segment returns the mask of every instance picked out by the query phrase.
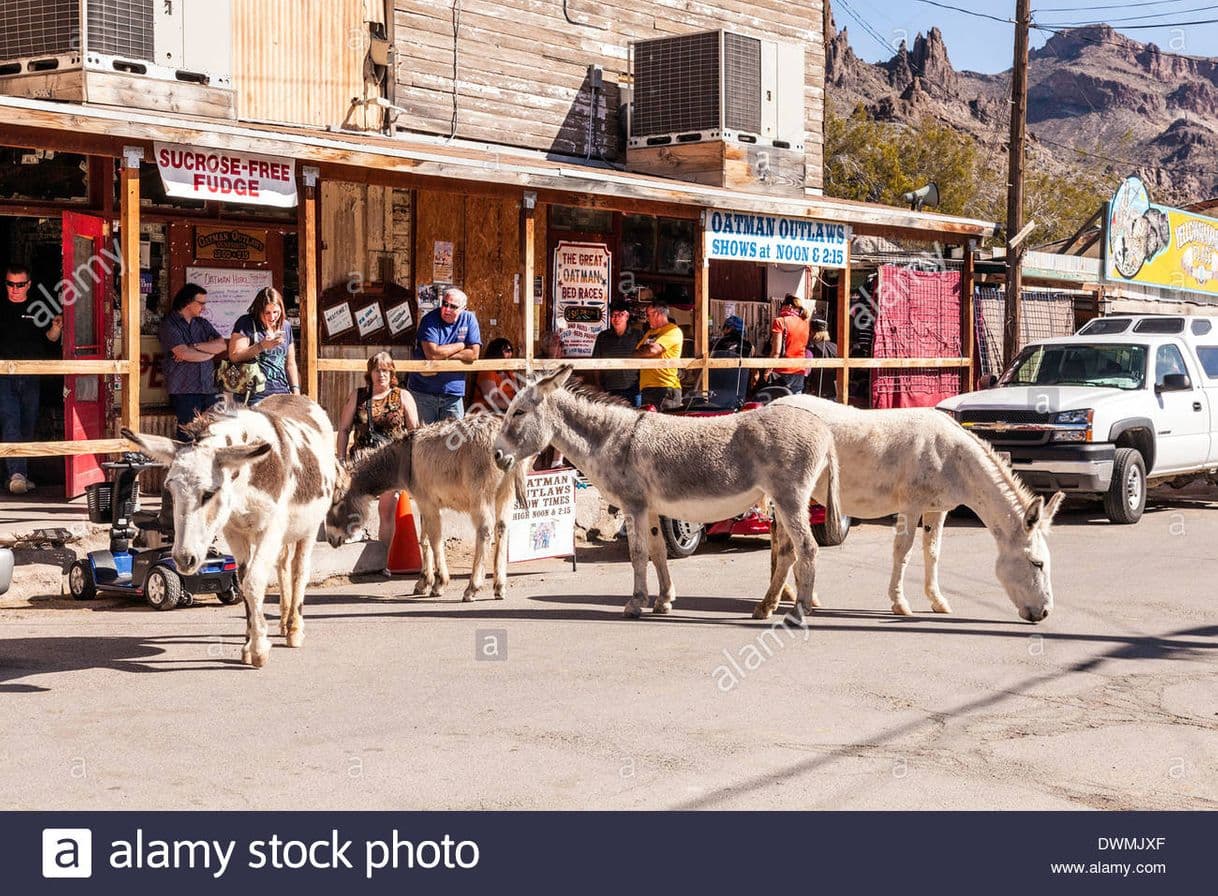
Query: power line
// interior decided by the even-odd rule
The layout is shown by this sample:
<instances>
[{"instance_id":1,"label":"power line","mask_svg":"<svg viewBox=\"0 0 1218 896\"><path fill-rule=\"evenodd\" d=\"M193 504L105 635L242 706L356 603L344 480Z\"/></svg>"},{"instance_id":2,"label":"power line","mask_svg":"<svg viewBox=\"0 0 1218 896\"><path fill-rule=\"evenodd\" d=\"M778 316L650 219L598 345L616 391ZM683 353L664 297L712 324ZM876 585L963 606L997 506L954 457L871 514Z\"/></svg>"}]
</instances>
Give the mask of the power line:
<instances>
[{"instance_id":1,"label":"power line","mask_svg":"<svg viewBox=\"0 0 1218 896\"><path fill-rule=\"evenodd\" d=\"M1160 28L1177 28L1187 26L1211 24L1218 23L1218 19L1208 19L1183 22L1166 22L1157 24L1145 25L1130 25L1122 26L1121 31L1136 30L1144 30ZM1040 30L1053 30L1052 27L1033 25ZM928 0L921 0L921 2L928 2Z\"/></svg>"},{"instance_id":2,"label":"power line","mask_svg":"<svg viewBox=\"0 0 1218 896\"><path fill-rule=\"evenodd\" d=\"M1108 45L1108 41L1089 37L1084 33L1078 33L1085 29L1058 28L1045 25L1039 25L1034 20L1031 25L1032 29L1053 34L1064 35L1074 39L1100 46ZM1189 60L1196 62L1215 62L1213 57L1193 55L1166 51L1156 47L1158 54L1164 56Z\"/></svg>"},{"instance_id":3,"label":"power line","mask_svg":"<svg viewBox=\"0 0 1218 896\"><path fill-rule=\"evenodd\" d=\"M893 52L893 49L889 42L876 32L874 28L847 3L843 0L838 0L839 4L848 15L874 40L887 52Z\"/></svg>"},{"instance_id":4,"label":"power line","mask_svg":"<svg viewBox=\"0 0 1218 896\"><path fill-rule=\"evenodd\" d=\"M1199 7L1176 11L1171 13L1161 12L1153 14L1116 19L1109 19L1104 21L1072 22L1050 22L1044 24L1056 27L1081 27L1100 24L1114 25L1126 22L1141 21L1159 18L1166 15L1186 14L1218 9L1218 5L1208 5L1210 6ZM1172 27L1174 23L1160 23L1159 27Z\"/></svg>"},{"instance_id":5,"label":"power line","mask_svg":"<svg viewBox=\"0 0 1218 896\"><path fill-rule=\"evenodd\" d=\"M1112 5L1042 8L1036 11L1043 12L1079 12L1118 9L1125 9L1138 7L1172 5L1172 3L1185 2L1187 0L1151 0L1151 2L1144 2Z\"/></svg>"},{"instance_id":6,"label":"power line","mask_svg":"<svg viewBox=\"0 0 1218 896\"><path fill-rule=\"evenodd\" d=\"M1015 24L1014 20L951 5L938 2L934 0L916 0L920 2L933 6L977 17L984 18L1008 24Z\"/></svg>"}]
</instances>

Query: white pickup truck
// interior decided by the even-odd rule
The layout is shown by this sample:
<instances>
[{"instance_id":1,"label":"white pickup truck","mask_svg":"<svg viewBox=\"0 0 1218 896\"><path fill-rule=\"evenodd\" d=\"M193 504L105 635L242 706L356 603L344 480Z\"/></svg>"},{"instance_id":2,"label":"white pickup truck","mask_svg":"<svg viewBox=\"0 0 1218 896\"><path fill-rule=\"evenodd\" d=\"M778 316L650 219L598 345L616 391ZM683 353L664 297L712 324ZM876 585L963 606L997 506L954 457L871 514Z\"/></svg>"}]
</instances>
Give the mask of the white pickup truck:
<instances>
[{"instance_id":1,"label":"white pickup truck","mask_svg":"<svg viewBox=\"0 0 1218 896\"><path fill-rule=\"evenodd\" d=\"M1090 321L1073 336L1032 343L1023 350L993 388L956 396L937 406L993 446L1034 490L1102 497L1107 518L1116 523L1137 523L1144 509L1148 483L1181 485L1203 476L1218 482L1218 320L1204 317L1133 315L1103 317Z\"/></svg>"}]
</instances>

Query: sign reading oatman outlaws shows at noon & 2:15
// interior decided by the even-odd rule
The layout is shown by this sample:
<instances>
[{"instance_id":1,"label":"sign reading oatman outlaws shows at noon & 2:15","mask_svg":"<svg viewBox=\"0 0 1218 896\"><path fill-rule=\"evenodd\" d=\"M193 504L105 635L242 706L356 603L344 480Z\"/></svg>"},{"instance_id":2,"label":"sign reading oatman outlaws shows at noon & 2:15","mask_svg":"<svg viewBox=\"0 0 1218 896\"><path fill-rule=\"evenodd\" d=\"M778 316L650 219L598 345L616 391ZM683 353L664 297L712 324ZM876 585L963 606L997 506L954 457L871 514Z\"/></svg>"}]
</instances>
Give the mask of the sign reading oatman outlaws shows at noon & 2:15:
<instances>
[{"instance_id":1,"label":"sign reading oatman outlaws shows at noon & 2:15","mask_svg":"<svg viewBox=\"0 0 1218 896\"><path fill-rule=\"evenodd\" d=\"M156 142L154 146L157 164L167 195L173 197L290 208L297 206L297 196L294 160L232 151Z\"/></svg>"},{"instance_id":2,"label":"sign reading oatman outlaws shows at noon & 2:15","mask_svg":"<svg viewBox=\"0 0 1218 896\"><path fill-rule=\"evenodd\" d=\"M707 258L713 259L844 268L851 231L847 225L814 220L718 210L706 211Z\"/></svg>"}]
</instances>

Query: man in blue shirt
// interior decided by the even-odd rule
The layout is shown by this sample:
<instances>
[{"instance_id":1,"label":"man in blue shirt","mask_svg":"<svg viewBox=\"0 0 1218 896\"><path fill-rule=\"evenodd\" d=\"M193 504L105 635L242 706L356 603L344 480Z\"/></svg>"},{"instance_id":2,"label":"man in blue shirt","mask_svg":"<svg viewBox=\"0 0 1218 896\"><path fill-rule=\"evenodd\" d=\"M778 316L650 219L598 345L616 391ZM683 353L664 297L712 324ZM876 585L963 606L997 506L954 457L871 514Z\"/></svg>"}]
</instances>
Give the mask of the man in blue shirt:
<instances>
[{"instance_id":1,"label":"man in blue shirt","mask_svg":"<svg viewBox=\"0 0 1218 896\"><path fill-rule=\"evenodd\" d=\"M455 360L471 362L478 360L481 347L481 334L476 316L467 309L468 299L463 290L449 286L442 294L440 307L429 312L421 319L413 356L416 360ZM408 388L415 400L421 424L428 424L444 419L461 419L464 414L465 372L439 373L415 372L409 377Z\"/></svg>"},{"instance_id":2,"label":"man in blue shirt","mask_svg":"<svg viewBox=\"0 0 1218 896\"><path fill-rule=\"evenodd\" d=\"M171 405L179 423L179 438L187 438L182 426L213 405L217 399L214 357L227 349L227 343L204 315L208 293L200 286L189 282L175 295L170 312L165 315L159 330L160 341L164 352L164 374Z\"/></svg>"}]
</instances>

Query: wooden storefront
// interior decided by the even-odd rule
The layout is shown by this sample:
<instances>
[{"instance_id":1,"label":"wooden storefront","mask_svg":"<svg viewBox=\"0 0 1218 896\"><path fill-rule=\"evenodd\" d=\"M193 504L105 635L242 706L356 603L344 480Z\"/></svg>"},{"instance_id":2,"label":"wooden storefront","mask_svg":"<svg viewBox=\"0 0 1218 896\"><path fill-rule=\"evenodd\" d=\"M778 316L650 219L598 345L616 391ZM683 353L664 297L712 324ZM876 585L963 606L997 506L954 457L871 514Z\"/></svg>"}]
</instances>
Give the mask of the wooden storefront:
<instances>
[{"instance_id":1,"label":"wooden storefront","mask_svg":"<svg viewBox=\"0 0 1218 896\"><path fill-rule=\"evenodd\" d=\"M409 295L416 316L419 290L450 277L468 292L487 340L502 333L525 348L515 361L480 361L460 369L534 369L559 362L536 358L537 337L548 327L552 217L570 219L569 208L610 216L615 252L623 252L622 228L674 222L695 233L692 264L673 272L642 264L638 277L692 293L693 357L667 361L570 360L579 370L619 366L692 368L696 373L741 362L709 358L710 304L720 287L742 296L757 287L756 272L741 268L725 279L704 255L703 214L708 208L843 223L856 233L871 232L960 244L990 235L992 224L809 196L771 197L551 161L541 154L483 150L373 135L327 135L296 128L182 121L152 113L87 108L69 111L48 102L0 98L8 123L0 128L0 145L88 155L99 169L117 168L117 197L108 209L103 195L99 210L119 222L124 271L141 269L139 234L151 224L166 227L173 284L199 259L199 236L227 228L267 234L265 259L239 266L272 269L274 277L288 278L288 244L295 244L302 377L306 393L321 398L331 415L363 370L365 358L382 343L375 333L349 344L330 344L321 310L327 290L347 288L356 296L393 285ZM127 165L152 158L153 142L258 153L295 162L300 202L289 219L227 205L223 209L178 210L150 207L142 168ZM97 438L79 441L52 440L18 449L30 455L66 455L117 451L126 446L114 436L119 425L140 425L140 279L118 277L120 334L109 357L93 361L7 362L4 371L70 375L85 373L110 376L119 384L116 417ZM839 371L891 363L847 357L809 362ZM969 358L900 359L903 367L969 367ZM401 370L436 369L442 362L412 362L405 346L389 341ZM839 344L848 346L844 288L834 295ZM771 358L744 360L745 367L778 366ZM542 304L533 299L540 279Z\"/></svg>"}]
</instances>

